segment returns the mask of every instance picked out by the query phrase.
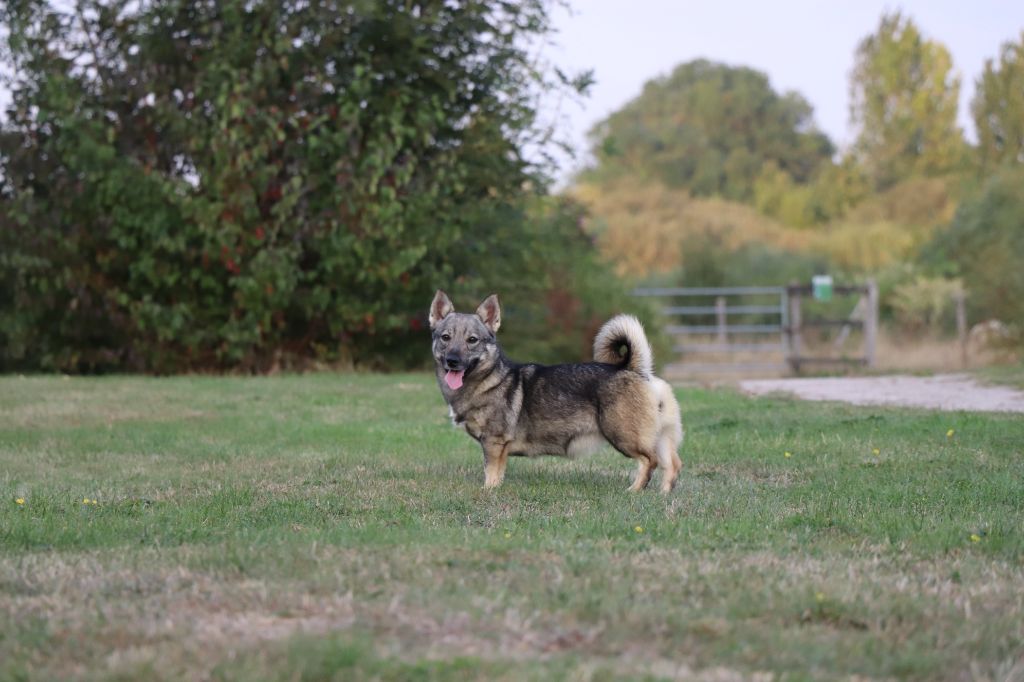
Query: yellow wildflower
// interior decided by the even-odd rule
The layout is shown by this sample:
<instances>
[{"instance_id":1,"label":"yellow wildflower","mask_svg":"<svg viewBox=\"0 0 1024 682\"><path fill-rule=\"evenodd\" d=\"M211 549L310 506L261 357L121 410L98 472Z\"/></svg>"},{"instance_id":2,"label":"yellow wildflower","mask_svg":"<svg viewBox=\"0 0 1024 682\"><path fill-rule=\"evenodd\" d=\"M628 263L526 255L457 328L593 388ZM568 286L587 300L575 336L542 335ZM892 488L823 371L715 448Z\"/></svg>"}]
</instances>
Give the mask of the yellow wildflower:
<instances>
[{"instance_id":1,"label":"yellow wildflower","mask_svg":"<svg viewBox=\"0 0 1024 682\"><path fill-rule=\"evenodd\" d=\"M784 457L787 458L791 458L792 456L793 455L789 452L788 451L784 452Z\"/></svg>"},{"instance_id":2,"label":"yellow wildflower","mask_svg":"<svg viewBox=\"0 0 1024 682\"><path fill-rule=\"evenodd\" d=\"M638 525L639 526L635 526L634 531L637 533L643 533L644 530L643 527Z\"/></svg>"},{"instance_id":3,"label":"yellow wildflower","mask_svg":"<svg viewBox=\"0 0 1024 682\"><path fill-rule=\"evenodd\" d=\"M511 533L507 532L504 535L505 538L507 539L511 538Z\"/></svg>"},{"instance_id":4,"label":"yellow wildflower","mask_svg":"<svg viewBox=\"0 0 1024 682\"><path fill-rule=\"evenodd\" d=\"M24 498L19 498L21 497L15 499L17 505L23 505L25 502Z\"/></svg>"},{"instance_id":5,"label":"yellow wildflower","mask_svg":"<svg viewBox=\"0 0 1024 682\"><path fill-rule=\"evenodd\" d=\"M980 542L981 539L979 535L972 533L970 536L970 541L975 543Z\"/></svg>"},{"instance_id":6,"label":"yellow wildflower","mask_svg":"<svg viewBox=\"0 0 1024 682\"><path fill-rule=\"evenodd\" d=\"M83 504L87 505L91 503L90 502L89 498L85 497L87 498L83 498Z\"/></svg>"},{"instance_id":7,"label":"yellow wildflower","mask_svg":"<svg viewBox=\"0 0 1024 682\"><path fill-rule=\"evenodd\" d=\"M946 434L947 438L952 438L955 432L952 428L948 430Z\"/></svg>"},{"instance_id":8,"label":"yellow wildflower","mask_svg":"<svg viewBox=\"0 0 1024 682\"><path fill-rule=\"evenodd\" d=\"M825 598L825 594L822 592L818 592L815 594L815 598L818 603L823 602Z\"/></svg>"},{"instance_id":9,"label":"yellow wildflower","mask_svg":"<svg viewBox=\"0 0 1024 682\"><path fill-rule=\"evenodd\" d=\"M880 455L880 449L878 448L873 448L872 453L877 456Z\"/></svg>"}]
</instances>

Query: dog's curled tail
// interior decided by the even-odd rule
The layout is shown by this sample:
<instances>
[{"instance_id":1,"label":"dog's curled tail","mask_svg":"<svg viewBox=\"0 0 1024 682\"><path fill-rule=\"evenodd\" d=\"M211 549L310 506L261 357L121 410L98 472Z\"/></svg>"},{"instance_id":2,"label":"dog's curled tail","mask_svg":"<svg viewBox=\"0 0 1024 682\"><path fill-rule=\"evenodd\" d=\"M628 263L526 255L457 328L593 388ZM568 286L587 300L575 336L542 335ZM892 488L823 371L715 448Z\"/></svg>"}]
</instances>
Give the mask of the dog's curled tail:
<instances>
[{"instance_id":1,"label":"dog's curled tail","mask_svg":"<svg viewBox=\"0 0 1024 682\"><path fill-rule=\"evenodd\" d=\"M653 374L653 354L642 325L635 316L622 314L614 317L604 324L595 337L594 346L594 359L598 362L613 364L638 373L649 379ZM620 352L624 346L625 352Z\"/></svg>"}]
</instances>

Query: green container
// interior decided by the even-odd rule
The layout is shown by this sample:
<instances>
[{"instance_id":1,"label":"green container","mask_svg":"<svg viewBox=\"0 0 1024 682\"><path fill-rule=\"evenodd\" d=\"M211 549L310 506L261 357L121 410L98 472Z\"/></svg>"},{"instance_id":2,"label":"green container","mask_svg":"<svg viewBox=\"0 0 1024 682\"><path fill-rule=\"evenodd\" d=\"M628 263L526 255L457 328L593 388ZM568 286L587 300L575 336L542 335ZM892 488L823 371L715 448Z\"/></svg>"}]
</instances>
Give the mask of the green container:
<instances>
[{"instance_id":1,"label":"green container","mask_svg":"<svg viewBox=\"0 0 1024 682\"><path fill-rule=\"evenodd\" d=\"M831 300L833 293L833 278L829 275L816 275L812 277L812 292L815 300L823 301L827 301Z\"/></svg>"}]
</instances>

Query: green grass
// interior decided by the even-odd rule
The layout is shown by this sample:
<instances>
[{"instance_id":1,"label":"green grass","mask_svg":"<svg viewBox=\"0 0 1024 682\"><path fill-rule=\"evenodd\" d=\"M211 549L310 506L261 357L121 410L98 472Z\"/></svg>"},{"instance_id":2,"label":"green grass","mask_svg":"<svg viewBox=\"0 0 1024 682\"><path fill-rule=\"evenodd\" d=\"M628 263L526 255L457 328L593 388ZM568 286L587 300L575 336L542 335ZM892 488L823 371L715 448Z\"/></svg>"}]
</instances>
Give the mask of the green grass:
<instances>
[{"instance_id":1,"label":"green grass","mask_svg":"<svg viewBox=\"0 0 1024 682\"><path fill-rule=\"evenodd\" d=\"M973 371L973 374L982 381L991 384L1001 384L1024 390L1024 363L1019 363L1015 364L1000 364L983 367Z\"/></svg>"},{"instance_id":2,"label":"green grass","mask_svg":"<svg viewBox=\"0 0 1024 682\"><path fill-rule=\"evenodd\" d=\"M634 467L611 450L575 461L512 459L503 488L484 492L480 451L466 435L452 429L437 388L429 376L322 375L269 378L0 378L0 679L140 679L297 680L746 678L760 672L786 679L874 678L1019 679L1024 675L1024 421L1019 417L850 407L742 397L730 391L680 390L687 433L680 484L672 495L625 493Z\"/></svg>"}]
</instances>

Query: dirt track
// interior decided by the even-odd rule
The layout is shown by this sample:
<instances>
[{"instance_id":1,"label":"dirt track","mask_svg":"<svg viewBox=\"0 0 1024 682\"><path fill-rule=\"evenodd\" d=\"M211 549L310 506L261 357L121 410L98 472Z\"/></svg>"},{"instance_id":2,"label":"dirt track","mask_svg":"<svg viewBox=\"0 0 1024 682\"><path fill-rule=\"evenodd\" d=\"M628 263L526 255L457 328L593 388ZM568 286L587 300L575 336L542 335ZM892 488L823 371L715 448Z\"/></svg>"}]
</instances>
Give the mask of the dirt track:
<instances>
[{"instance_id":1,"label":"dirt track","mask_svg":"<svg viewBox=\"0 0 1024 682\"><path fill-rule=\"evenodd\" d=\"M772 393L788 393L805 400L838 401L861 405L883 405L926 408L949 411L1024 412L1024 393L1010 387L982 385L968 375L952 374L927 377L897 375L893 376L848 378L810 378L751 380L740 381L740 390L751 395L764 395Z\"/></svg>"}]
</instances>

